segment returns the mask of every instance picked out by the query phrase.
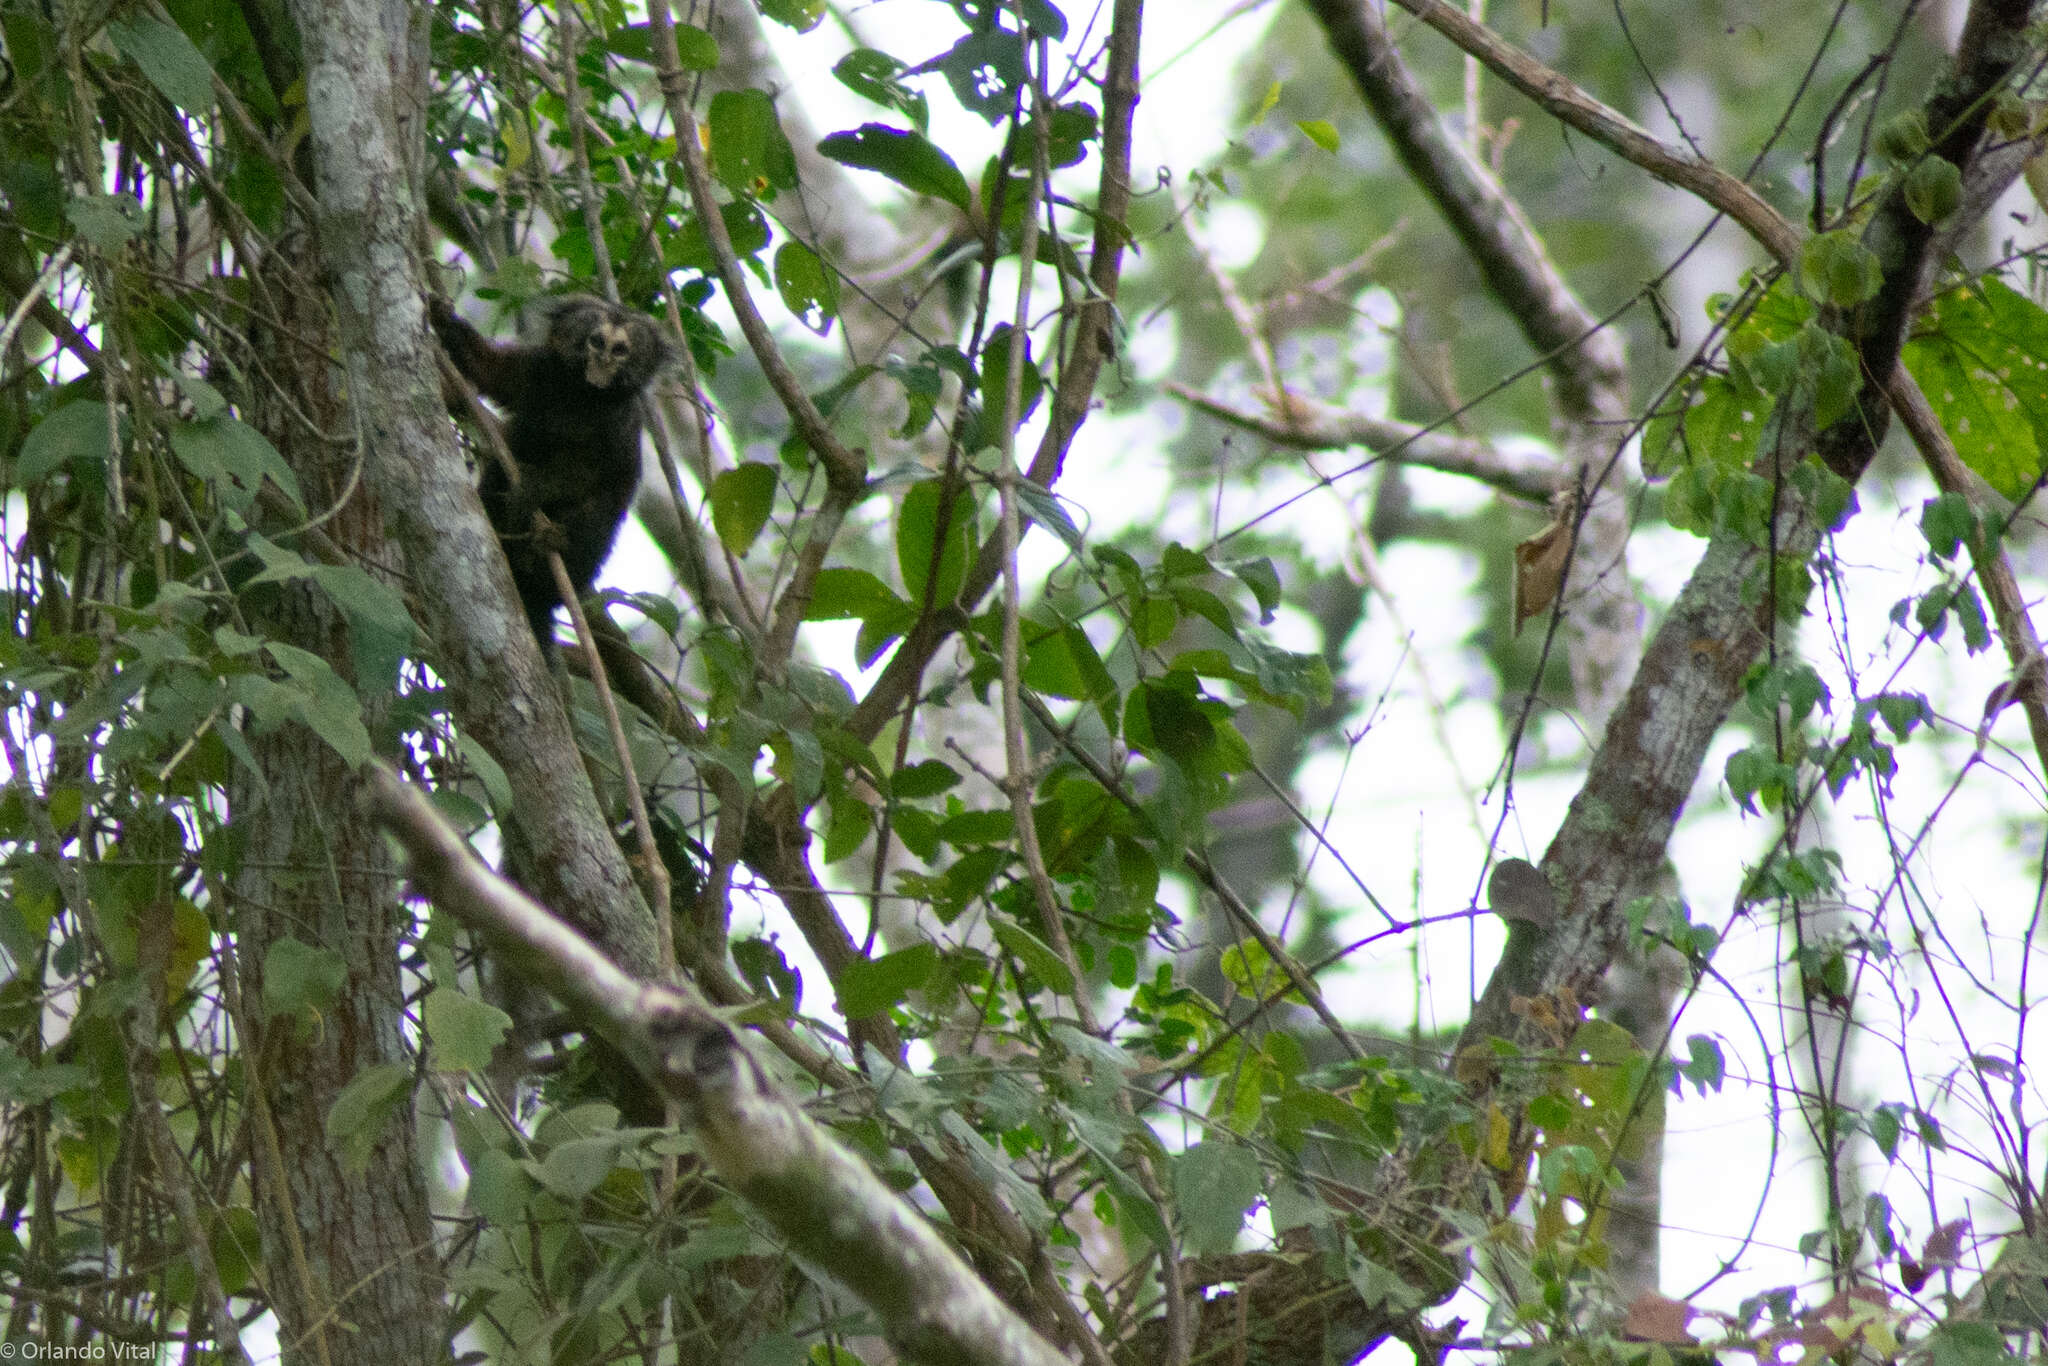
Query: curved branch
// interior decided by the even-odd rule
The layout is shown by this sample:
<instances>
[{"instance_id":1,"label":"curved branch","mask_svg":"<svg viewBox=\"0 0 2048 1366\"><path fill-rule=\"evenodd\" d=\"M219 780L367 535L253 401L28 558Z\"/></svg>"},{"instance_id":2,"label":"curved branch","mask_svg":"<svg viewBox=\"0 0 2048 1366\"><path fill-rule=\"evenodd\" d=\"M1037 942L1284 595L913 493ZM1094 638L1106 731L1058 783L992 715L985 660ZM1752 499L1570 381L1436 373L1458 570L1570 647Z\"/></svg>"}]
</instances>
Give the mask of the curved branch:
<instances>
[{"instance_id":1,"label":"curved branch","mask_svg":"<svg viewBox=\"0 0 2048 1366\"><path fill-rule=\"evenodd\" d=\"M1170 382L1166 388L1200 411L1282 447L1308 451L1338 450L1361 445L1381 460L1470 478L1531 504L1546 505L1559 486L1557 464L1552 458L1511 453L1484 441L1450 435L1434 427L1372 417L1320 405L1289 394L1287 419L1245 410L1185 385Z\"/></svg>"},{"instance_id":2,"label":"curved branch","mask_svg":"<svg viewBox=\"0 0 2048 1366\"><path fill-rule=\"evenodd\" d=\"M754 1058L738 1034L693 988L635 981L568 925L484 866L420 793L380 764L366 773L366 792L378 818L407 848L413 882L439 906L484 934L508 965L591 1021L647 1076L681 1104L683 1119L708 1164L770 1222L806 1262L829 1273L875 1312L892 1344L909 1359L958 1362L973 1366L1063 1366L1064 1358L995 1296L923 1217L805 1112Z\"/></svg>"},{"instance_id":3,"label":"curved branch","mask_svg":"<svg viewBox=\"0 0 2048 1366\"><path fill-rule=\"evenodd\" d=\"M1551 68L1504 40L1490 28L1440 0L1394 0L1559 120L1665 182L1689 192L1738 223L1783 266L1794 266L1805 234L1740 179L1690 151L1664 143Z\"/></svg>"}]
</instances>

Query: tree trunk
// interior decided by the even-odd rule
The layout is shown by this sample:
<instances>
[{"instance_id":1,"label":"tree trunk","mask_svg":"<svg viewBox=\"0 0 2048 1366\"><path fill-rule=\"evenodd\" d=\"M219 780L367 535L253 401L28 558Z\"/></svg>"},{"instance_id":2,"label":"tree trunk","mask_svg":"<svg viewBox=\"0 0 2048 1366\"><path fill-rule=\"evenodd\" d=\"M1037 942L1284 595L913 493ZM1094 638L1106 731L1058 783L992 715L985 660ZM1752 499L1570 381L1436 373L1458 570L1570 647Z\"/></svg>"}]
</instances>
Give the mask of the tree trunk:
<instances>
[{"instance_id":1,"label":"tree trunk","mask_svg":"<svg viewBox=\"0 0 2048 1366\"><path fill-rule=\"evenodd\" d=\"M247 738L264 776L240 781L231 794L233 825L243 840L232 895L252 1107L252 1130L270 1302L278 1317L284 1362L433 1362L446 1357L445 1317L425 1179L409 1105L383 1124L366 1164L354 1170L327 1134L327 1113L342 1089L371 1066L412 1063L399 1028L403 1006L398 944L409 923L389 846L352 797L354 777L346 762L308 728L295 725ZM276 334L250 338L289 399L270 391L250 395L249 413L295 471L312 509L327 509L350 492L358 451L308 428L306 416L328 435L353 430L323 344L332 325L310 261L280 261L267 273L269 302L286 314ZM390 694L388 681L358 679L347 625L329 600L306 584L255 592L263 633L319 654L366 695L364 722L378 734ZM346 979L331 1010L310 1027L291 1016L261 1018L267 954L285 939L332 951L346 964ZM359 486L323 529L373 572L399 559L383 536L375 502Z\"/></svg>"}]
</instances>

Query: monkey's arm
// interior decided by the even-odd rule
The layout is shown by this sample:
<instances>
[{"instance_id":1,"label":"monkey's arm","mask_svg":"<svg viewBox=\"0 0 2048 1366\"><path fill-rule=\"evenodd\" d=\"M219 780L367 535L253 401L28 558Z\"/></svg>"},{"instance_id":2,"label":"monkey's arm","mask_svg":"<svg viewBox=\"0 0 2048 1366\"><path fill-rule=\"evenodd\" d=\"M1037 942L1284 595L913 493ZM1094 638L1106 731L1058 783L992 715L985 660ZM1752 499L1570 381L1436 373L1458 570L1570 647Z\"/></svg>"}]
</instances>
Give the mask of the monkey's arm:
<instances>
[{"instance_id":1,"label":"monkey's arm","mask_svg":"<svg viewBox=\"0 0 2048 1366\"><path fill-rule=\"evenodd\" d=\"M485 338L455 312L447 299L431 295L427 302L428 320L439 342L459 371L487 398L507 408L516 408L529 387L533 356L531 348L515 344L495 343Z\"/></svg>"}]
</instances>

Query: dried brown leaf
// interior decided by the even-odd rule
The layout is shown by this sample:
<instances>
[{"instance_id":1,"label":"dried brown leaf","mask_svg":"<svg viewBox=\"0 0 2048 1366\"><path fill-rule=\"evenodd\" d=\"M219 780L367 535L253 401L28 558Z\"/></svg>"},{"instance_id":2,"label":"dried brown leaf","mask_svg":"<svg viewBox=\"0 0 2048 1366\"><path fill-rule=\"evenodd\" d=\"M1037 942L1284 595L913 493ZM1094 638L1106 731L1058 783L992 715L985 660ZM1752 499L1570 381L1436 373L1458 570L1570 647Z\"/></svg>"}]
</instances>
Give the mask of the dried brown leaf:
<instances>
[{"instance_id":1,"label":"dried brown leaf","mask_svg":"<svg viewBox=\"0 0 2048 1366\"><path fill-rule=\"evenodd\" d=\"M1685 1329L1695 1311L1688 1303L1647 1290L1640 1293L1630 1305L1622 1329L1623 1336L1633 1340L1676 1346L1696 1346L1699 1340Z\"/></svg>"}]
</instances>

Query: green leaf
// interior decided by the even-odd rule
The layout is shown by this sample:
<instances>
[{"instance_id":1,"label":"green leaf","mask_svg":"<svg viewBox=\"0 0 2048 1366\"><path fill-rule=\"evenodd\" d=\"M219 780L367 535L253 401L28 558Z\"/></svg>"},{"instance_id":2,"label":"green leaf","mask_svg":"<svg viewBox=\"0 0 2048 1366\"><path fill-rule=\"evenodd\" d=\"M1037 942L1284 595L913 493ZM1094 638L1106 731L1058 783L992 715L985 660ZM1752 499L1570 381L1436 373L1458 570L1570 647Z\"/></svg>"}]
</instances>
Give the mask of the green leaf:
<instances>
[{"instance_id":1,"label":"green leaf","mask_svg":"<svg viewBox=\"0 0 2048 1366\"><path fill-rule=\"evenodd\" d=\"M900 78L907 69L904 63L886 52L871 48L858 48L841 58L833 70L834 77L846 88L876 104L896 110L909 119L920 134L928 130L929 108L924 95L904 84Z\"/></svg>"},{"instance_id":2,"label":"green leaf","mask_svg":"<svg viewBox=\"0 0 2048 1366\"><path fill-rule=\"evenodd\" d=\"M812 331L822 336L827 332L839 309L838 276L811 248L791 240L778 249L774 259L774 275L777 287L786 307Z\"/></svg>"},{"instance_id":3,"label":"green leaf","mask_svg":"<svg viewBox=\"0 0 2048 1366\"><path fill-rule=\"evenodd\" d=\"M1197 1144L1174 1157L1171 1172L1176 1207L1184 1224L1187 1251L1198 1256L1231 1252L1242 1227L1245 1213L1263 1192L1261 1165L1251 1151L1239 1143L1211 1139Z\"/></svg>"},{"instance_id":4,"label":"green leaf","mask_svg":"<svg viewBox=\"0 0 2048 1366\"><path fill-rule=\"evenodd\" d=\"M408 1106L413 1069L404 1063L392 1062L372 1066L350 1080L336 1097L326 1116L325 1131L329 1144L340 1152L344 1169L360 1175L388 1123Z\"/></svg>"},{"instance_id":5,"label":"green leaf","mask_svg":"<svg viewBox=\"0 0 2048 1366\"><path fill-rule=\"evenodd\" d=\"M716 69L721 55L713 35L701 28L678 22L673 27L679 63L685 70L707 72ZM605 47L620 58L653 64L653 32L650 23L637 23L616 28L606 38Z\"/></svg>"},{"instance_id":6,"label":"green leaf","mask_svg":"<svg viewBox=\"0 0 2048 1366\"><path fill-rule=\"evenodd\" d=\"M1282 600L1282 588L1277 572L1270 558L1262 556L1237 562L1230 566L1231 572L1251 590L1260 609L1260 625L1270 624Z\"/></svg>"},{"instance_id":7,"label":"green leaf","mask_svg":"<svg viewBox=\"0 0 2048 1366\"><path fill-rule=\"evenodd\" d=\"M1008 324L1002 324L992 330L982 349L981 420L966 443L971 450L1000 445L1004 434L1002 425L1008 400L1013 328ZM1044 380L1031 358L1029 336L1025 340L1023 364L1018 383L1017 425L1021 426L1031 416L1044 391Z\"/></svg>"},{"instance_id":8,"label":"green leaf","mask_svg":"<svg viewBox=\"0 0 2048 1366\"><path fill-rule=\"evenodd\" d=\"M764 91L748 88L718 92L712 100L707 121L713 169L720 180L735 194L771 201L779 190L796 188L795 154L778 122L773 100Z\"/></svg>"},{"instance_id":9,"label":"green leaf","mask_svg":"<svg viewBox=\"0 0 2048 1366\"><path fill-rule=\"evenodd\" d=\"M93 246L106 253L116 252L145 228L141 205L129 194L83 195L70 199L65 206L65 216Z\"/></svg>"},{"instance_id":10,"label":"green leaf","mask_svg":"<svg viewBox=\"0 0 2048 1366\"><path fill-rule=\"evenodd\" d=\"M33 1068L26 1058L11 1052L0 1056L0 1100L11 1104L36 1105L52 1099L64 1092L81 1088L92 1080L92 1071L78 1064L59 1063Z\"/></svg>"},{"instance_id":11,"label":"green leaf","mask_svg":"<svg viewBox=\"0 0 2048 1366\"><path fill-rule=\"evenodd\" d=\"M1941 494L1924 502L1919 528L1932 556L1938 561L1954 558L1962 545L1973 537L1977 529L1977 520L1967 495L1958 492Z\"/></svg>"},{"instance_id":12,"label":"green leaf","mask_svg":"<svg viewBox=\"0 0 2048 1366\"><path fill-rule=\"evenodd\" d=\"M194 115L206 115L213 107L212 70L206 59L181 29L143 14L134 20L109 23L107 33L116 48L135 62L154 86L177 106Z\"/></svg>"},{"instance_id":13,"label":"green leaf","mask_svg":"<svg viewBox=\"0 0 2048 1366\"><path fill-rule=\"evenodd\" d=\"M26 486L66 467L85 461L105 466L110 454L108 408L98 401L75 401L58 406L30 430L22 446L15 470L15 482Z\"/></svg>"},{"instance_id":14,"label":"green leaf","mask_svg":"<svg viewBox=\"0 0 2048 1366\"><path fill-rule=\"evenodd\" d=\"M535 1187L533 1180L520 1160L509 1152L494 1148L485 1151L468 1164L470 1178L466 1197L470 1205L481 1215L495 1224L511 1224L523 1219Z\"/></svg>"},{"instance_id":15,"label":"green leaf","mask_svg":"<svg viewBox=\"0 0 2048 1366\"><path fill-rule=\"evenodd\" d=\"M1886 121L1879 129L1873 141L1874 150L1887 159L1902 164L1924 155L1931 146L1925 112L1917 107L1905 111Z\"/></svg>"},{"instance_id":16,"label":"green leaf","mask_svg":"<svg viewBox=\"0 0 2048 1366\"><path fill-rule=\"evenodd\" d=\"M1017 499L1023 510L1033 521L1051 531L1075 554L1081 554L1084 548L1082 532L1068 515L1057 495L1028 478L1020 478L1016 483Z\"/></svg>"},{"instance_id":17,"label":"green leaf","mask_svg":"<svg viewBox=\"0 0 2048 1366\"><path fill-rule=\"evenodd\" d=\"M1324 151L1334 153L1340 149L1341 139L1337 129L1330 122L1318 119L1298 121L1296 125L1303 134Z\"/></svg>"},{"instance_id":18,"label":"green leaf","mask_svg":"<svg viewBox=\"0 0 2048 1366\"><path fill-rule=\"evenodd\" d=\"M446 986L438 986L427 995L421 1011L424 1030L433 1047L432 1064L437 1070L479 1072L487 1069L493 1053L511 1028L512 1018L500 1008Z\"/></svg>"},{"instance_id":19,"label":"green leaf","mask_svg":"<svg viewBox=\"0 0 2048 1366\"><path fill-rule=\"evenodd\" d=\"M1071 995L1076 987L1075 979L1067 964L1045 943L1020 923L1000 915L990 917L991 928L997 939L1006 950L1019 959L1030 973L1058 995Z\"/></svg>"},{"instance_id":20,"label":"green leaf","mask_svg":"<svg viewBox=\"0 0 2048 1366\"><path fill-rule=\"evenodd\" d=\"M1927 1339L1928 1359L1932 1366L2020 1366L2021 1358L2008 1349L2000 1329L1993 1324L1963 1320L1945 1322L1933 1330Z\"/></svg>"},{"instance_id":21,"label":"green leaf","mask_svg":"<svg viewBox=\"0 0 2048 1366\"><path fill-rule=\"evenodd\" d=\"M774 466L760 462L746 462L715 477L709 491L714 529L725 548L736 556L744 556L769 519L777 484L777 474Z\"/></svg>"},{"instance_id":22,"label":"green leaf","mask_svg":"<svg viewBox=\"0 0 2048 1366\"><path fill-rule=\"evenodd\" d=\"M2048 444L2048 313L1998 278L1986 278L1976 290L1955 290L1939 298L1901 355L1965 464L2005 497L2016 501L2026 496L2043 471Z\"/></svg>"},{"instance_id":23,"label":"green leaf","mask_svg":"<svg viewBox=\"0 0 2048 1366\"><path fill-rule=\"evenodd\" d=\"M927 65L935 66L946 79L957 101L965 108L983 117L992 127L1006 120L1019 106L1019 95L1025 85L1024 44L1020 34L997 23L979 27Z\"/></svg>"},{"instance_id":24,"label":"green leaf","mask_svg":"<svg viewBox=\"0 0 2048 1366\"><path fill-rule=\"evenodd\" d=\"M1087 635L1079 626L1066 625L1027 641L1021 680L1027 686L1046 695L1072 700L1094 700L1115 692L1115 684Z\"/></svg>"},{"instance_id":25,"label":"green leaf","mask_svg":"<svg viewBox=\"0 0 2048 1366\"><path fill-rule=\"evenodd\" d=\"M807 32L818 24L826 12L826 0L756 0L763 15L800 33Z\"/></svg>"},{"instance_id":26,"label":"green leaf","mask_svg":"<svg viewBox=\"0 0 2048 1366\"><path fill-rule=\"evenodd\" d=\"M900 769L891 777L891 795L901 800L913 800L934 796L951 788L961 781L960 773L945 762L935 759L927 759Z\"/></svg>"},{"instance_id":27,"label":"green leaf","mask_svg":"<svg viewBox=\"0 0 2048 1366\"><path fill-rule=\"evenodd\" d=\"M828 796L829 816L821 857L822 862L828 865L838 862L858 852L875 828L873 811L866 801L846 790L836 790Z\"/></svg>"},{"instance_id":28,"label":"green leaf","mask_svg":"<svg viewBox=\"0 0 2048 1366\"><path fill-rule=\"evenodd\" d=\"M1961 204L1962 184L1959 167L1943 158L1930 155L1921 160L1907 173L1902 189L1909 210L1923 223L1934 225L1951 216Z\"/></svg>"},{"instance_id":29,"label":"green leaf","mask_svg":"<svg viewBox=\"0 0 2048 1366\"><path fill-rule=\"evenodd\" d=\"M323 657L280 641L268 640L265 647L291 680L286 692L295 700L290 712L337 752L353 768L367 761L372 753L369 735L363 721L361 702Z\"/></svg>"},{"instance_id":30,"label":"green leaf","mask_svg":"<svg viewBox=\"0 0 2048 1366\"><path fill-rule=\"evenodd\" d=\"M721 206L720 215L737 257L744 261L753 257L766 246L769 236L766 219L751 198L740 198ZM674 268L695 270L707 274L713 273L715 266L701 221L693 216L685 222L681 232L670 235L664 247L664 261Z\"/></svg>"},{"instance_id":31,"label":"green leaf","mask_svg":"<svg viewBox=\"0 0 2048 1366\"><path fill-rule=\"evenodd\" d=\"M266 952L263 971L262 1003L266 1019L280 1015L298 1016L303 1012L325 1013L333 1006L347 980L346 963L337 952L287 937L274 942Z\"/></svg>"},{"instance_id":32,"label":"green leaf","mask_svg":"<svg viewBox=\"0 0 2048 1366\"><path fill-rule=\"evenodd\" d=\"M876 616L911 612L910 606L874 574L866 570L847 567L833 567L821 570L814 580L812 598L805 615L806 621L853 619L867 620Z\"/></svg>"},{"instance_id":33,"label":"green leaf","mask_svg":"<svg viewBox=\"0 0 2048 1366\"><path fill-rule=\"evenodd\" d=\"M942 199L965 213L972 211L967 183L955 162L920 133L898 130L879 123L868 123L853 131L830 134L819 145L820 152L830 159L855 168L876 171L915 193Z\"/></svg>"},{"instance_id":34,"label":"green leaf","mask_svg":"<svg viewBox=\"0 0 2048 1366\"><path fill-rule=\"evenodd\" d=\"M224 502L238 511L246 511L255 499L264 478L269 477L300 511L304 507L296 476L270 442L255 429L232 417L217 417L207 421L173 423L168 432L172 452L189 472L207 482Z\"/></svg>"},{"instance_id":35,"label":"green leaf","mask_svg":"<svg viewBox=\"0 0 2048 1366\"><path fill-rule=\"evenodd\" d=\"M938 965L937 949L926 941L874 959L858 959L850 963L835 984L841 1010L849 1021L875 1015L895 1005L927 982Z\"/></svg>"},{"instance_id":36,"label":"green leaf","mask_svg":"<svg viewBox=\"0 0 2048 1366\"><path fill-rule=\"evenodd\" d=\"M600 1186L616 1164L620 1141L614 1133L571 1139L560 1143L550 1150L541 1163L538 1174L540 1182L550 1193L572 1202L579 1201Z\"/></svg>"},{"instance_id":37,"label":"green leaf","mask_svg":"<svg viewBox=\"0 0 2048 1366\"><path fill-rule=\"evenodd\" d=\"M1903 1106L1896 1102L1878 1105L1868 1116L1867 1127L1874 1144L1889 1163L1896 1161L1899 1141L1903 1126Z\"/></svg>"},{"instance_id":38,"label":"green leaf","mask_svg":"<svg viewBox=\"0 0 2048 1366\"><path fill-rule=\"evenodd\" d=\"M1018 10L1025 24L1030 28L1056 42L1063 40L1068 32L1067 20L1060 10L1048 0L1018 0Z\"/></svg>"},{"instance_id":39,"label":"green leaf","mask_svg":"<svg viewBox=\"0 0 2048 1366\"><path fill-rule=\"evenodd\" d=\"M948 487L942 480L926 480L912 486L906 493L899 513L896 546L898 565L911 603L922 604L927 596L936 605L950 604L959 594L974 552L974 502L964 489L956 489L950 501L945 496Z\"/></svg>"},{"instance_id":40,"label":"green leaf","mask_svg":"<svg viewBox=\"0 0 2048 1366\"><path fill-rule=\"evenodd\" d=\"M1687 1040L1689 1056L1687 1061L1679 1065L1679 1074L1694 1084L1698 1094L1703 1096L1708 1090L1720 1091L1726 1075L1726 1064L1718 1041L1709 1035L1693 1034Z\"/></svg>"},{"instance_id":41,"label":"green leaf","mask_svg":"<svg viewBox=\"0 0 2048 1366\"><path fill-rule=\"evenodd\" d=\"M1876 256L1846 228L1812 236L1802 247L1799 277L1803 289L1813 300L1845 308L1852 307L1874 296L1883 283L1882 270Z\"/></svg>"}]
</instances>

